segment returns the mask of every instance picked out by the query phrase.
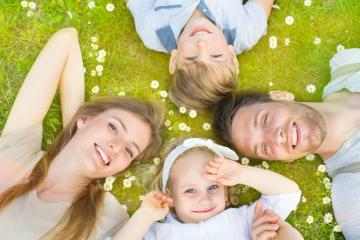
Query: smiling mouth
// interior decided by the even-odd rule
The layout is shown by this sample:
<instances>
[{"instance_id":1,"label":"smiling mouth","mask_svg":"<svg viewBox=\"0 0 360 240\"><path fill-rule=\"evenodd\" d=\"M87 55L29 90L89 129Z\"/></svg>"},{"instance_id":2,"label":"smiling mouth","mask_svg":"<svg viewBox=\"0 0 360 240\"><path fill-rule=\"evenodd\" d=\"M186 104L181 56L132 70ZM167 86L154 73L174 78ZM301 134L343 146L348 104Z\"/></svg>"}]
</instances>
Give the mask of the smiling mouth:
<instances>
[{"instance_id":1,"label":"smiling mouth","mask_svg":"<svg viewBox=\"0 0 360 240\"><path fill-rule=\"evenodd\" d=\"M94 146L95 144L95 149L98 154L98 155L102 161L103 161L106 166L109 166L110 162L110 161L103 149L98 145L95 142Z\"/></svg>"},{"instance_id":2,"label":"smiling mouth","mask_svg":"<svg viewBox=\"0 0 360 240\"><path fill-rule=\"evenodd\" d=\"M198 28L194 29L191 33L190 36L196 36L204 34L211 34L211 32L204 28Z\"/></svg>"},{"instance_id":3,"label":"smiling mouth","mask_svg":"<svg viewBox=\"0 0 360 240\"><path fill-rule=\"evenodd\" d=\"M298 127L295 122L294 122L292 126L292 135L291 142L293 150L299 145L300 141L300 132Z\"/></svg>"},{"instance_id":4,"label":"smiling mouth","mask_svg":"<svg viewBox=\"0 0 360 240\"><path fill-rule=\"evenodd\" d=\"M195 210L191 212L198 213L207 213L213 210L214 208L215 210L215 207L213 208L202 210Z\"/></svg>"}]
</instances>

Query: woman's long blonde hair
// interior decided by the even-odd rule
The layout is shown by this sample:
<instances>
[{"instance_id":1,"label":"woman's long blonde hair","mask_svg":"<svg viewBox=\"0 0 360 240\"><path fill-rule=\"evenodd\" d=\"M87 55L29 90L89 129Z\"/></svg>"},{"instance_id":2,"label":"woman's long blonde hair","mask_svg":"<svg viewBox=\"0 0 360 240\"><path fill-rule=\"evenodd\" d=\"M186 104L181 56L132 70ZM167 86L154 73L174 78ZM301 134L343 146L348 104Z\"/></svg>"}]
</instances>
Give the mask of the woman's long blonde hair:
<instances>
[{"instance_id":1,"label":"woman's long blonde hair","mask_svg":"<svg viewBox=\"0 0 360 240\"><path fill-rule=\"evenodd\" d=\"M77 129L76 120L82 116L94 116L110 109L121 109L135 114L151 127L152 133L150 143L141 155L136 159L146 159L155 152L161 143L160 129L163 119L163 110L160 104L147 101L138 100L134 98L126 97L108 97L84 104L79 109L71 121L61 132L50 147L48 152L35 166L27 179L11 187L0 195L0 211L2 210L17 198L33 190L43 182L47 175L49 167L55 157L66 145L74 135ZM47 233L43 235L42 239L69 240L89 239L96 225L96 221L101 210L104 197L104 191L98 183L98 180L93 180L86 188L83 192L79 193L56 226Z\"/></svg>"}]
</instances>

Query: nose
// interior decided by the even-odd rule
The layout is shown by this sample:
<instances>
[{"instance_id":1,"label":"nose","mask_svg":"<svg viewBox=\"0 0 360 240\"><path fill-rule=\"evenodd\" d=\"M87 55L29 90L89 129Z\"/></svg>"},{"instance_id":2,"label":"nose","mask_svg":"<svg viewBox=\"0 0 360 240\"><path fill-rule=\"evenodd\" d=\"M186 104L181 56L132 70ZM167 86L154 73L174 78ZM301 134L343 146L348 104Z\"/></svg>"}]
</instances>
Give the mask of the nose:
<instances>
[{"instance_id":1,"label":"nose","mask_svg":"<svg viewBox=\"0 0 360 240\"><path fill-rule=\"evenodd\" d=\"M269 143L277 145L281 145L285 143L284 133L282 129L279 126L278 128L270 129L266 134L266 141Z\"/></svg>"},{"instance_id":2,"label":"nose","mask_svg":"<svg viewBox=\"0 0 360 240\"><path fill-rule=\"evenodd\" d=\"M108 142L108 145L110 149L111 153L112 153L116 154L120 152L124 144L123 141L117 140L112 140Z\"/></svg>"},{"instance_id":3,"label":"nose","mask_svg":"<svg viewBox=\"0 0 360 240\"><path fill-rule=\"evenodd\" d=\"M209 206L210 200L211 202L210 193L209 195L206 191L206 193L202 193L200 196L199 200L199 204L206 207L208 204Z\"/></svg>"}]
</instances>

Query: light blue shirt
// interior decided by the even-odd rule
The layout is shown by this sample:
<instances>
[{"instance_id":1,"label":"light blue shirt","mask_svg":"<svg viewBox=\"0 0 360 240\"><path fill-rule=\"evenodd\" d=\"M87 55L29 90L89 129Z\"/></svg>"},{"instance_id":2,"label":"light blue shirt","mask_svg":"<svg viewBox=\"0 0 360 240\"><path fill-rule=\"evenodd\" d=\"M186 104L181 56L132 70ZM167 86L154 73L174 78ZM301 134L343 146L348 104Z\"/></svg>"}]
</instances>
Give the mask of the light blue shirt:
<instances>
[{"instance_id":1,"label":"light blue shirt","mask_svg":"<svg viewBox=\"0 0 360 240\"><path fill-rule=\"evenodd\" d=\"M245 205L238 208L230 208L207 220L199 223L180 223L173 214L169 214L164 223L157 223L152 224L149 230L145 235L143 239L146 240L215 240L223 239L230 240L250 240L251 227L252 225L255 203L254 203L249 206ZM301 192L299 192L281 194L277 195L263 195L261 199L263 203L263 209L270 209L278 214L281 218L285 219L294 210L295 210L300 200Z\"/></svg>"},{"instance_id":2,"label":"light blue shirt","mask_svg":"<svg viewBox=\"0 0 360 240\"><path fill-rule=\"evenodd\" d=\"M134 18L136 30L146 47L161 52L170 52L177 47L177 41L182 30L196 9L198 9L211 21L222 30L228 43L234 46L236 54L249 49L256 44L261 37L266 33L267 25L267 17L265 11L259 4L249 1L244 5L241 0L129 0L127 6Z\"/></svg>"},{"instance_id":3,"label":"light blue shirt","mask_svg":"<svg viewBox=\"0 0 360 240\"><path fill-rule=\"evenodd\" d=\"M342 228L342 232L347 240L360 240L360 172L356 173L344 173L337 175L333 179L331 193L334 211L337 222ZM335 72L342 68L352 65L359 70L345 75L344 75L330 82L325 88L323 93L323 97L342 90L347 90L351 92L360 92L360 49L348 49L337 53L330 61L331 74L333 76ZM360 161L360 129L353 136L346 140L337 152L331 157L325 161L329 175L332 176L335 171L341 168Z\"/></svg>"}]
</instances>

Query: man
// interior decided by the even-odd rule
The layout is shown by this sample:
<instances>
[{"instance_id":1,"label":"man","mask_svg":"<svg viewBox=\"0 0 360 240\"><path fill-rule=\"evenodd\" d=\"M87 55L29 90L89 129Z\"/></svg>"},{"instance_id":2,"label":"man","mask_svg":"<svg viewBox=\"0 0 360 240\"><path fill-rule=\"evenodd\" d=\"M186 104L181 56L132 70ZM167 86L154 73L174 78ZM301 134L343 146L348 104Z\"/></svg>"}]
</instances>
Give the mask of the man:
<instances>
[{"instance_id":1,"label":"man","mask_svg":"<svg viewBox=\"0 0 360 240\"><path fill-rule=\"evenodd\" d=\"M214 128L215 134L232 145L241 153L250 157L272 160L290 161L312 153L320 155L325 161L329 175L333 178L332 195L334 212L338 222L341 226L346 239L360 240L360 92L360 49L349 49L337 53L330 62L331 74L331 81L325 88L323 94L323 102L319 103L313 102L294 102L294 97L291 93L278 91L265 94L250 92L230 95L217 104L214 114Z\"/></svg>"}]
</instances>

